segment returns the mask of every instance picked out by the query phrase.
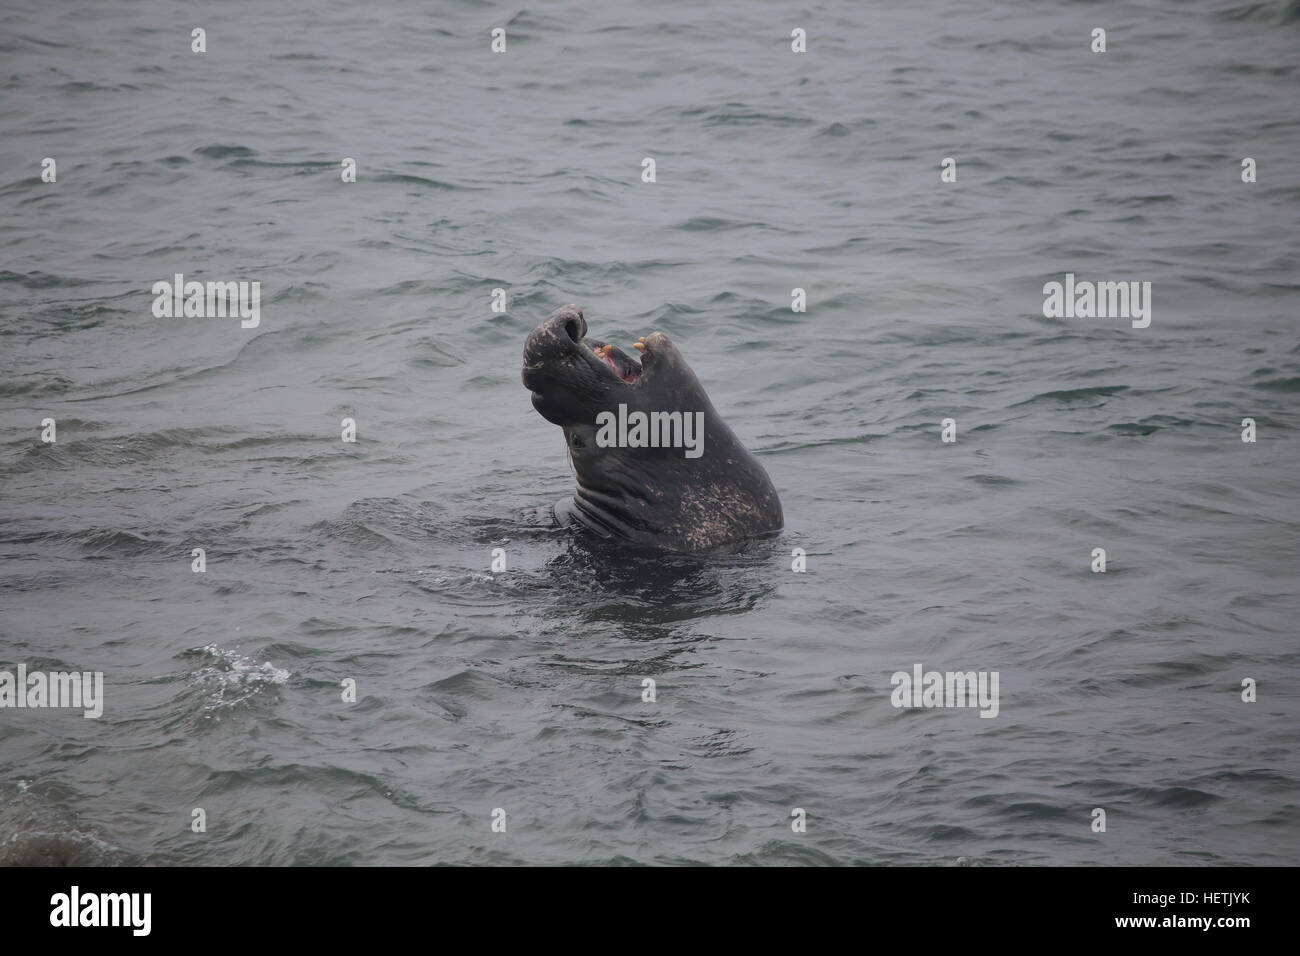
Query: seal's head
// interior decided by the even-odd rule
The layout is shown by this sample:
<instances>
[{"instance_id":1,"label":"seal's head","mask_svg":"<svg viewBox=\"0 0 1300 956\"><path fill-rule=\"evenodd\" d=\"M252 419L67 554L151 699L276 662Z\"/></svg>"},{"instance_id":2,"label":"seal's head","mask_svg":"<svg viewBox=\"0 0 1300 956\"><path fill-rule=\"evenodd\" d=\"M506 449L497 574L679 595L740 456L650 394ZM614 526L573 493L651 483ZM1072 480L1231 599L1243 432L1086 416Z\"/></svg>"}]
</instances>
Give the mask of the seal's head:
<instances>
[{"instance_id":1,"label":"seal's head","mask_svg":"<svg viewBox=\"0 0 1300 956\"><path fill-rule=\"evenodd\" d=\"M673 550L690 551L781 529L783 514L768 475L720 418L690 367L667 336L657 331L636 342L639 362L617 347L589 337L583 311L570 304L555 311L529 335L524 348L523 384L532 392L533 405L545 419L562 427L579 484L571 508L561 510L601 535Z\"/></svg>"},{"instance_id":2,"label":"seal's head","mask_svg":"<svg viewBox=\"0 0 1300 956\"><path fill-rule=\"evenodd\" d=\"M667 336L657 332L638 341L635 347L641 354L639 363L618 347L587 336L587 325L582 311L572 304L556 310L529 335L524 347L523 384L532 391L533 405L544 418L569 430L595 429L594 411L616 408L621 402L636 410L651 411L663 404L663 400L675 396L682 401L698 398L708 402L697 380ZM684 396L683 391L699 393Z\"/></svg>"}]
</instances>

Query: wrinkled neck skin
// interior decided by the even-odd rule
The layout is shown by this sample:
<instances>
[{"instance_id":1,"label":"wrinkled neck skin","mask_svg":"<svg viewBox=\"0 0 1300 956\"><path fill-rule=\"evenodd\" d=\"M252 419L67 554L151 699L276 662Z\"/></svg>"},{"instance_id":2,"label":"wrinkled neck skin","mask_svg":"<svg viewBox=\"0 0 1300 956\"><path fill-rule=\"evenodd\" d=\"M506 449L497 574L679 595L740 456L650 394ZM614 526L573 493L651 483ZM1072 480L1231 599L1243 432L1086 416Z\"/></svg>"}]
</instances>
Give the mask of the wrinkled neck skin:
<instances>
[{"instance_id":1,"label":"wrinkled neck skin","mask_svg":"<svg viewBox=\"0 0 1300 956\"><path fill-rule=\"evenodd\" d=\"M699 551L741 539L780 530L783 522L779 500L766 472L719 416L689 369L687 376L672 392L657 388L628 402L629 395L613 395L611 403L593 409L590 424L565 425L563 432L578 481L568 516L602 537L623 540L647 547L682 552ZM683 447L598 447L596 417L601 410L618 414L619 400L628 405L628 412L680 412L683 416L703 413L703 443L700 457L688 457Z\"/></svg>"}]
</instances>

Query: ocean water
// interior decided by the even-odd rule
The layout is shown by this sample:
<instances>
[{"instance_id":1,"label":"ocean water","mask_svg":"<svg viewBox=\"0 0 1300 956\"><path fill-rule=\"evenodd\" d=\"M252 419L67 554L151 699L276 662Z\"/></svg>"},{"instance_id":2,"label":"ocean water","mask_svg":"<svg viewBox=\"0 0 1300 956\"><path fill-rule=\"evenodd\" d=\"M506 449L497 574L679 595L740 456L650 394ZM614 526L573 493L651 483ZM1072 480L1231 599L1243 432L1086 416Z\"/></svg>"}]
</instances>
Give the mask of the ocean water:
<instances>
[{"instance_id":1,"label":"ocean water","mask_svg":"<svg viewBox=\"0 0 1300 956\"><path fill-rule=\"evenodd\" d=\"M0 862L109 864L1297 864L1300 397L1300 6L1294 2L992 3L491 3L19 2L0 11L0 666L104 673L104 712L0 709ZM549 526L548 507L573 489L560 431L536 415L519 380L523 339L554 307L582 305L593 335L623 345L655 329L677 342L723 416L773 477L787 516L782 535L715 554L646 559ZM261 282L260 320L154 317L152 285L174 276ZM999 713L892 706L893 673L924 669L999 673ZM1044 283L1078 279L1150 282L1151 319L1044 317ZM807 30L807 53L791 52L792 29Z\"/></svg>"}]
</instances>

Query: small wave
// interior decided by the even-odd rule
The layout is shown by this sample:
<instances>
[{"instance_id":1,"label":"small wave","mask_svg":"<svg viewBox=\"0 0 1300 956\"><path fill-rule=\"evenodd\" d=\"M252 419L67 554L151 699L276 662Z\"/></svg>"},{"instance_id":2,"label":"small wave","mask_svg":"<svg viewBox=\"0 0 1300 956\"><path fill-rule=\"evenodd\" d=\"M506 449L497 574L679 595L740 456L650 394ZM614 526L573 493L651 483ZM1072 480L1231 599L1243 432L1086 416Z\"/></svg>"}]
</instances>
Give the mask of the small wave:
<instances>
[{"instance_id":1,"label":"small wave","mask_svg":"<svg viewBox=\"0 0 1300 956\"><path fill-rule=\"evenodd\" d=\"M972 481L990 488L1006 488L1018 485L1020 482L1015 479L1005 476L993 474L973 474L963 476L964 480Z\"/></svg>"},{"instance_id":2,"label":"small wave","mask_svg":"<svg viewBox=\"0 0 1300 956\"><path fill-rule=\"evenodd\" d=\"M7 784L0 792L0 867L23 866L108 866L138 864L131 854L95 833L67 807L71 793L60 784L47 780L42 783L20 778L16 783L16 794L10 794Z\"/></svg>"},{"instance_id":3,"label":"small wave","mask_svg":"<svg viewBox=\"0 0 1300 956\"><path fill-rule=\"evenodd\" d=\"M677 226L678 229L689 232L717 232L749 228L770 229L762 223L754 222L748 222L709 216L697 216L686 221Z\"/></svg>"},{"instance_id":4,"label":"small wave","mask_svg":"<svg viewBox=\"0 0 1300 956\"><path fill-rule=\"evenodd\" d=\"M0 270L0 284L9 283L19 283L29 289L49 289L89 285L92 281L70 276L65 276L37 271L26 273L20 273L7 270Z\"/></svg>"},{"instance_id":5,"label":"small wave","mask_svg":"<svg viewBox=\"0 0 1300 956\"><path fill-rule=\"evenodd\" d=\"M1157 806L1181 809L1203 806L1218 801L1220 797L1207 791L1181 786L1158 788L1142 788L1136 791L1141 798Z\"/></svg>"},{"instance_id":6,"label":"small wave","mask_svg":"<svg viewBox=\"0 0 1300 956\"><path fill-rule=\"evenodd\" d=\"M1300 377L1273 379L1254 383L1254 387L1264 390L1285 392L1289 393L1296 392L1300 392Z\"/></svg>"},{"instance_id":7,"label":"small wave","mask_svg":"<svg viewBox=\"0 0 1300 956\"><path fill-rule=\"evenodd\" d=\"M702 125L706 127L749 125L759 125L764 127L799 126L799 127L812 125L816 122L810 118L782 113L765 113L733 105L729 107L712 111L703 119Z\"/></svg>"},{"instance_id":8,"label":"small wave","mask_svg":"<svg viewBox=\"0 0 1300 956\"><path fill-rule=\"evenodd\" d=\"M1079 402L1109 397L1128 390L1129 386L1119 385L1112 386L1099 386L1076 389L1056 390L1041 393L1017 404L1017 406L1035 403L1040 401Z\"/></svg>"},{"instance_id":9,"label":"small wave","mask_svg":"<svg viewBox=\"0 0 1300 956\"><path fill-rule=\"evenodd\" d=\"M203 692L205 700L205 714L233 708L249 700L267 688L284 685L291 675L288 670L229 649L224 649L213 643L186 653L191 656L198 656L207 662L191 674L188 682Z\"/></svg>"},{"instance_id":10,"label":"small wave","mask_svg":"<svg viewBox=\"0 0 1300 956\"><path fill-rule=\"evenodd\" d=\"M406 184L419 186L442 190L456 190L466 188L451 183L430 179L412 174L394 173L378 173L371 177L375 182Z\"/></svg>"},{"instance_id":11,"label":"small wave","mask_svg":"<svg viewBox=\"0 0 1300 956\"><path fill-rule=\"evenodd\" d=\"M85 866L109 866L125 862L122 849L95 836L76 829L55 831L37 830L10 832L0 843L0 866L13 867L45 866L52 867Z\"/></svg>"},{"instance_id":12,"label":"small wave","mask_svg":"<svg viewBox=\"0 0 1300 956\"><path fill-rule=\"evenodd\" d=\"M1147 436L1160 430L1157 425L1134 422L1113 424L1106 429L1120 435L1129 436Z\"/></svg>"},{"instance_id":13,"label":"small wave","mask_svg":"<svg viewBox=\"0 0 1300 956\"><path fill-rule=\"evenodd\" d=\"M197 148L193 151L194 155L209 159L240 158L250 158L256 155L255 151L247 147L235 145L223 145L217 144Z\"/></svg>"},{"instance_id":14,"label":"small wave","mask_svg":"<svg viewBox=\"0 0 1300 956\"><path fill-rule=\"evenodd\" d=\"M1300 0L1292 0L1283 11L1279 20L1276 4L1266 2L1250 2L1238 4L1215 13L1213 18L1221 21L1234 22L1254 21L1261 22L1277 22L1284 24L1300 22Z\"/></svg>"}]
</instances>

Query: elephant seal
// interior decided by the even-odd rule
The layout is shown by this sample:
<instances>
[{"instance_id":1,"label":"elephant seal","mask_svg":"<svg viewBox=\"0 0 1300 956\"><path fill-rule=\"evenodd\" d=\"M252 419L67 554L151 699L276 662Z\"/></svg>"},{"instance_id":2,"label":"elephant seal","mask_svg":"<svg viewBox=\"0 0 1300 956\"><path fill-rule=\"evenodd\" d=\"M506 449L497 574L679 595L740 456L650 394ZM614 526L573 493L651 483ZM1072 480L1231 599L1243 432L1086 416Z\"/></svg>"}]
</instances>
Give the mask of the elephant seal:
<instances>
[{"instance_id":1,"label":"elephant seal","mask_svg":"<svg viewBox=\"0 0 1300 956\"><path fill-rule=\"evenodd\" d=\"M769 476L719 416L692 370L666 335L656 331L635 344L641 355L639 363L616 347L588 337L583 311L569 304L555 311L529 334L524 347L523 385L532 392L533 407L547 420L562 427L577 480L575 495L556 505L555 515L564 525L575 521L601 537L674 552L691 552L781 530L784 514Z\"/></svg>"}]
</instances>

